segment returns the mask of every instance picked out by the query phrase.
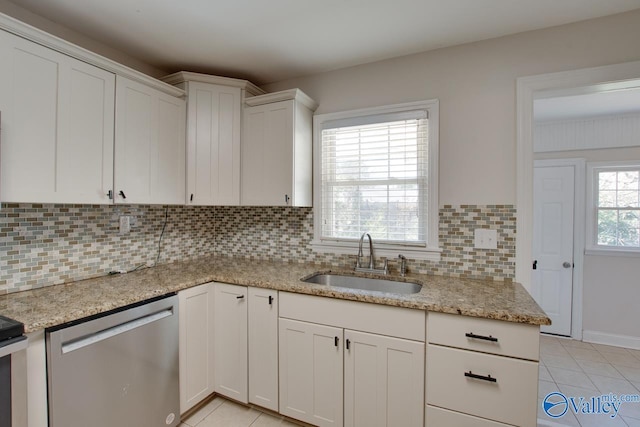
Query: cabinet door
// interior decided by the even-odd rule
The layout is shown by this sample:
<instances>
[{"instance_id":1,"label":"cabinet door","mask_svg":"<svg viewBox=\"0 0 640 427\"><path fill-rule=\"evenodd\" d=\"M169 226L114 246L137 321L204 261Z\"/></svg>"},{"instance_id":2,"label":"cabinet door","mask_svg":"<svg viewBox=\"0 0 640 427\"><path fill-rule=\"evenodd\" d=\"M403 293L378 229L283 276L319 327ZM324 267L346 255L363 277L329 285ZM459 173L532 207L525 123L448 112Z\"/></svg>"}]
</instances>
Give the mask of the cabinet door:
<instances>
[{"instance_id":1,"label":"cabinet door","mask_svg":"<svg viewBox=\"0 0 640 427\"><path fill-rule=\"evenodd\" d=\"M183 204L185 199L185 133L186 111L185 101L118 75L116 82L115 184L115 203Z\"/></svg>"},{"instance_id":2,"label":"cabinet door","mask_svg":"<svg viewBox=\"0 0 640 427\"><path fill-rule=\"evenodd\" d=\"M115 75L0 30L0 109L2 113L2 200L14 202L74 203L111 204L108 194L113 182L113 140Z\"/></svg>"},{"instance_id":3,"label":"cabinet door","mask_svg":"<svg viewBox=\"0 0 640 427\"><path fill-rule=\"evenodd\" d=\"M214 291L213 284L209 283L178 292L179 302L179 345L180 375L180 412L184 413L195 405L214 392L213 352L214 336L214 324L213 320L214 306Z\"/></svg>"},{"instance_id":4,"label":"cabinet door","mask_svg":"<svg viewBox=\"0 0 640 427\"><path fill-rule=\"evenodd\" d=\"M289 206L293 188L293 174L294 100L289 100L245 108L245 132L243 137L242 158L242 204L249 206L265 205L270 206Z\"/></svg>"},{"instance_id":5,"label":"cabinet door","mask_svg":"<svg viewBox=\"0 0 640 427\"><path fill-rule=\"evenodd\" d=\"M280 409L281 414L318 426L335 426L339 427L343 425L343 329L281 318L279 321Z\"/></svg>"},{"instance_id":6,"label":"cabinet door","mask_svg":"<svg viewBox=\"0 0 640 427\"><path fill-rule=\"evenodd\" d=\"M392 427L396 426L411 427L423 427L424 399L424 363L425 343L347 330L345 330L345 386L345 426L370 427Z\"/></svg>"},{"instance_id":7,"label":"cabinet door","mask_svg":"<svg viewBox=\"0 0 640 427\"><path fill-rule=\"evenodd\" d=\"M247 359L248 355L247 340L247 287L226 284L216 283L215 288L214 329L214 366L215 392L243 403L248 403L248 394Z\"/></svg>"},{"instance_id":8,"label":"cabinet door","mask_svg":"<svg viewBox=\"0 0 640 427\"><path fill-rule=\"evenodd\" d=\"M248 331L249 361L249 402L277 412L279 407L278 400L278 292L273 290L250 287L249 293Z\"/></svg>"},{"instance_id":9,"label":"cabinet door","mask_svg":"<svg viewBox=\"0 0 640 427\"><path fill-rule=\"evenodd\" d=\"M240 205L240 159L241 89L237 88L194 82L188 82L187 166L187 203L193 205Z\"/></svg>"}]
</instances>

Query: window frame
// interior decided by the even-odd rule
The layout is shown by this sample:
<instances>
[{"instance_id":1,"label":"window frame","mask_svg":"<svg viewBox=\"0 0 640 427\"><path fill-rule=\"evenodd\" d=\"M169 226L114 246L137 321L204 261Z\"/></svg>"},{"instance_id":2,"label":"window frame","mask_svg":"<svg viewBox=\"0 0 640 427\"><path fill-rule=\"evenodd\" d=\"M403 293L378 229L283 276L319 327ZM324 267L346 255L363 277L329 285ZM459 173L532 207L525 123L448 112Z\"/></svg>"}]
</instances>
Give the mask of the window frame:
<instances>
[{"instance_id":1,"label":"window frame","mask_svg":"<svg viewBox=\"0 0 640 427\"><path fill-rule=\"evenodd\" d=\"M428 148L429 152L428 177L428 195L427 218L424 223L427 230L427 241L425 246L415 243L388 243L376 242L376 236L372 236L376 257L396 258L400 252L408 258L423 260L439 261L442 250L439 246L439 201L438 197L439 121L439 99L421 101L314 115L313 123L313 191L314 234L311 244L312 251L323 253L357 255L358 241L350 239L337 239L325 240L321 239L321 214L323 203L321 172L322 139L321 135L323 123L338 120L398 113L408 111L423 110L427 112L429 124L428 129Z\"/></svg>"},{"instance_id":2,"label":"window frame","mask_svg":"<svg viewBox=\"0 0 640 427\"><path fill-rule=\"evenodd\" d=\"M592 255L631 256L640 256L640 247L626 247L602 245L598 244L598 224L597 217L599 189L597 180L599 172L628 170L629 169L633 170L640 169L640 160L636 161L621 161L599 162L591 162L587 164L587 177L588 181L586 223L586 242L585 255Z\"/></svg>"}]
</instances>

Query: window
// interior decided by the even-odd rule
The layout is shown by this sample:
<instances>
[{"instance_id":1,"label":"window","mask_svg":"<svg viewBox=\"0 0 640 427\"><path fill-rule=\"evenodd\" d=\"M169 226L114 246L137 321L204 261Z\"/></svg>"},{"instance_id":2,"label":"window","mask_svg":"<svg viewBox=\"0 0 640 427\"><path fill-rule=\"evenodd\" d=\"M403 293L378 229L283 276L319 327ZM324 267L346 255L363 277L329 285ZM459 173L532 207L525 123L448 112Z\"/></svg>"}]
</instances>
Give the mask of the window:
<instances>
[{"instance_id":1,"label":"window","mask_svg":"<svg viewBox=\"0 0 640 427\"><path fill-rule=\"evenodd\" d=\"M315 229L314 249L325 252L352 253L362 233L369 233L373 238L378 255L397 257L400 249L405 255L420 259L435 259L439 257L437 233L437 141L438 105L437 100L332 114L319 115L314 118L314 156L315 160L314 181L314 207Z\"/></svg>"},{"instance_id":2,"label":"window","mask_svg":"<svg viewBox=\"0 0 640 427\"><path fill-rule=\"evenodd\" d=\"M588 220L589 227L588 238L588 249L595 250L604 250L614 252L640 252L640 163L619 163L604 163L590 164L588 168L591 181Z\"/></svg>"}]
</instances>

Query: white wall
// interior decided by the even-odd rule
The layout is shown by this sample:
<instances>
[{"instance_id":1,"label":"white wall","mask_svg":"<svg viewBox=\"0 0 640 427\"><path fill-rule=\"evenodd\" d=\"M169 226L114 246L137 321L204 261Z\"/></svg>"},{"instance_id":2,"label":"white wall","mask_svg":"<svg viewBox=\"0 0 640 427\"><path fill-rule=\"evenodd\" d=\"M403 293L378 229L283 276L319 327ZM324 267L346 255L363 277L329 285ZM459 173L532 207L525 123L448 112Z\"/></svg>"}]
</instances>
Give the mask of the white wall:
<instances>
[{"instance_id":1,"label":"white wall","mask_svg":"<svg viewBox=\"0 0 640 427\"><path fill-rule=\"evenodd\" d=\"M608 17L418 54L266 85L268 91L299 87L320 103L317 113L322 113L433 98L440 99L440 204L516 204L516 117L516 77L640 60L640 10Z\"/></svg>"},{"instance_id":2,"label":"white wall","mask_svg":"<svg viewBox=\"0 0 640 427\"><path fill-rule=\"evenodd\" d=\"M106 57L141 72L156 78L170 74L165 70L159 69L117 50L72 30L57 23L35 14L6 0L0 0L0 12L68 41L86 49Z\"/></svg>"}]
</instances>

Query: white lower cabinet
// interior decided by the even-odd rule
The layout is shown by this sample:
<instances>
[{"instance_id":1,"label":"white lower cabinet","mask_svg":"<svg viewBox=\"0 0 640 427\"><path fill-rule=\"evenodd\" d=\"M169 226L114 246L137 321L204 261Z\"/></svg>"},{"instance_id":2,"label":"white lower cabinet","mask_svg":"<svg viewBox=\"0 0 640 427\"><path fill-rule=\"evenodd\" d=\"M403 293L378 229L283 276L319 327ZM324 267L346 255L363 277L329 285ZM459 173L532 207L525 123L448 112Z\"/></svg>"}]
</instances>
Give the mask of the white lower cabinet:
<instances>
[{"instance_id":1,"label":"white lower cabinet","mask_svg":"<svg viewBox=\"0 0 640 427\"><path fill-rule=\"evenodd\" d=\"M249 402L271 410L277 412L279 408L278 371L278 292L274 290L250 287L248 291L249 296L248 319L248 354Z\"/></svg>"},{"instance_id":2,"label":"white lower cabinet","mask_svg":"<svg viewBox=\"0 0 640 427\"><path fill-rule=\"evenodd\" d=\"M247 368L248 358L247 299L248 292L247 287L220 283L214 283L214 391L219 394L243 403L248 403L248 372Z\"/></svg>"},{"instance_id":3,"label":"white lower cabinet","mask_svg":"<svg viewBox=\"0 0 640 427\"><path fill-rule=\"evenodd\" d=\"M179 292L179 343L180 377L180 412L184 413L214 392L214 374L213 370L214 352L213 346L214 342L214 283L208 283L188 289Z\"/></svg>"},{"instance_id":4,"label":"white lower cabinet","mask_svg":"<svg viewBox=\"0 0 640 427\"><path fill-rule=\"evenodd\" d=\"M444 427L509 427L509 425L485 419L433 406L428 405L426 411L426 427L435 427L439 426Z\"/></svg>"},{"instance_id":5,"label":"white lower cabinet","mask_svg":"<svg viewBox=\"0 0 640 427\"><path fill-rule=\"evenodd\" d=\"M424 311L400 308L280 292L280 413L317 426L423 427L424 401L424 366L425 348Z\"/></svg>"},{"instance_id":6,"label":"white lower cabinet","mask_svg":"<svg viewBox=\"0 0 640 427\"><path fill-rule=\"evenodd\" d=\"M524 427L535 427L537 423L537 399L539 344L539 326L441 313L429 313L427 317L426 384L426 427L447 427L453 425L464 427L487 427L509 425Z\"/></svg>"},{"instance_id":7,"label":"white lower cabinet","mask_svg":"<svg viewBox=\"0 0 640 427\"><path fill-rule=\"evenodd\" d=\"M422 380L424 373L424 343L349 330L345 330L344 377L344 414L345 426L364 427L421 426L423 418L424 384Z\"/></svg>"},{"instance_id":8,"label":"white lower cabinet","mask_svg":"<svg viewBox=\"0 0 640 427\"><path fill-rule=\"evenodd\" d=\"M342 344L343 332L341 328L332 327L287 319L280 319L279 354L280 362L280 413L287 416L318 426L334 426L339 427L343 425L343 348Z\"/></svg>"}]
</instances>

